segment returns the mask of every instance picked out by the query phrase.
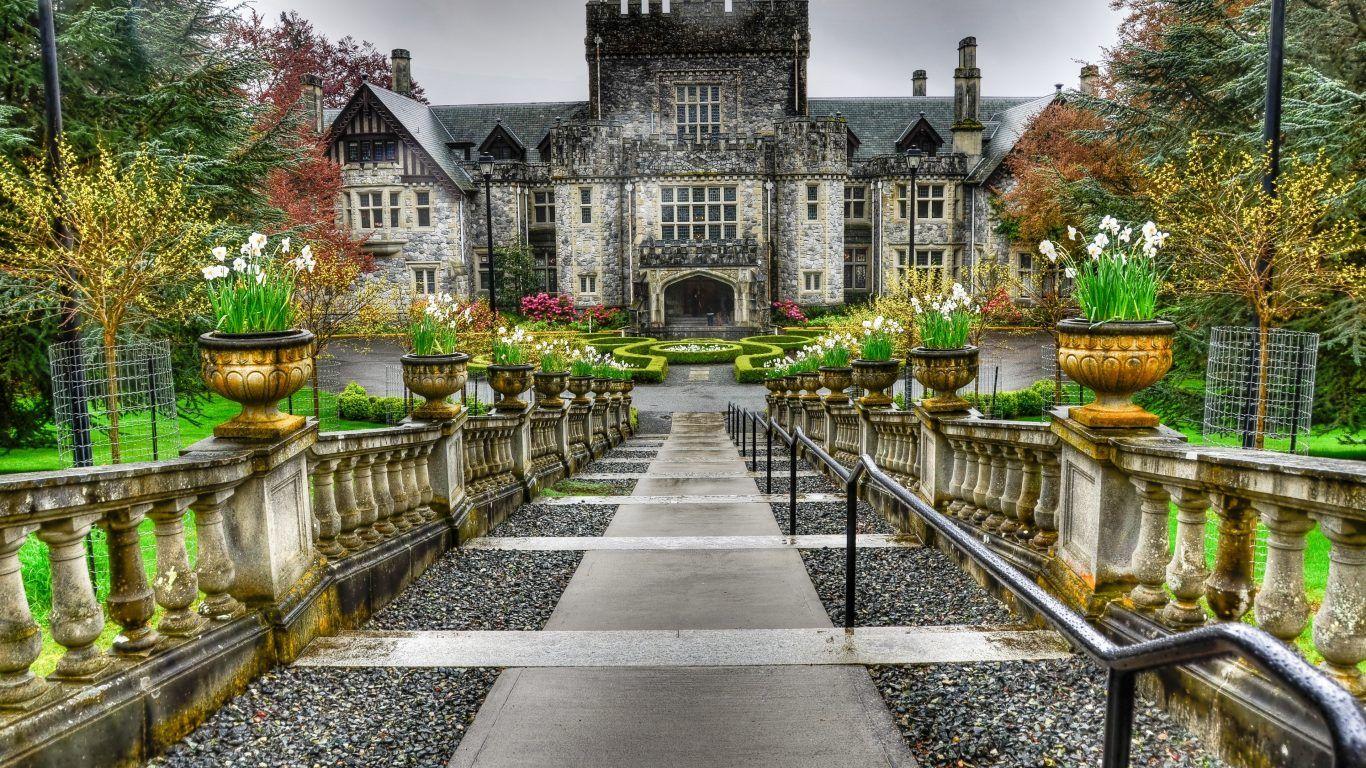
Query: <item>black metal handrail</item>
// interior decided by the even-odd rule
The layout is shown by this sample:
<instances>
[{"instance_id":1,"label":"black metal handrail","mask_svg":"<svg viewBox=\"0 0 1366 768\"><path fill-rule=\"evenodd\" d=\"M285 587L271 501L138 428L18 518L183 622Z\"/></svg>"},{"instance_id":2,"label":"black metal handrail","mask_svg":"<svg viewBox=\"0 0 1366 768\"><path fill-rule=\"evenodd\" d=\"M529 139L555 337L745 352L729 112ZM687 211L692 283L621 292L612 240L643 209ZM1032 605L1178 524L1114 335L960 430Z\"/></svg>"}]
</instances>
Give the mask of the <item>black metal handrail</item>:
<instances>
[{"instance_id":1,"label":"black metal handrail","mask_svg":"<svg viewBox=\"0 0 1366 768\"><path fill-rule=\"evenodd\" d=\"M797 427L790 434L770 418L731 404L728 408L728 425L733 435L750 422L752 434L762 419L770 436L769 481L771 490L771 437L776 432L788 447L790 470L790 535L795 535L797 445L804 446L815 460L828 467L843 483L846 495L846 549L845 628L856 627L856 538L855 517L860 483L866 478L913 512L1107 671L1106 717L1102 768L1129 767L1136 679L1138 673L1238 654L1316 709L1326 726L1332 743L1334 768L1366 768L1366 718L1354 697L1274 637L1255 627L1237 622L1211 625L1129 645L1119 645L976 538L882 471L866 453L852 469L844 467Z\"/></svg>"}]
</instances>

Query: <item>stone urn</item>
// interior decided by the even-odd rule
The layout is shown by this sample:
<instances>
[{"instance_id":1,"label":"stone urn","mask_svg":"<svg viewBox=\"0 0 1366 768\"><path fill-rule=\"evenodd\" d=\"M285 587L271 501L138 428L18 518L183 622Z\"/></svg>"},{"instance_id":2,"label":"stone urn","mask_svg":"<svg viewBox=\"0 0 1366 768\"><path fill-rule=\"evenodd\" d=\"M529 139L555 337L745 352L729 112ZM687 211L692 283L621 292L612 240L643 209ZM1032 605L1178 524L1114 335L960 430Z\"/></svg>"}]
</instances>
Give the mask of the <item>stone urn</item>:
<instances>
[{"instance_id":1,"label":"stone urn","mask_svg":"<svg viewBox=\"0 0 1366 768\"><path fill-rule=\"evenodd\" d=\"M978 373L979 349L970 345L956 349L934 349L918 347L910 351L908 356L914 378L928 390L933 391L934 395L923 400L921 406L926 412L937 413L968 411L972 404L958 395L957 391L973 381Z\"/></svg>"},{"instance_id":2,"label":"stone urn","mask_svg":"<svg viewBox=\"0 0 1366 768\"><path fill-rule=\"evenodd\" d=\"M241 334L206 333L199 338L202 377L210 390L242 406L240 414L213 428L216 437L256 440L276 440L301 428L307 423L305 417L281 413L279 403L302 388L311 378L314 370L315 336L308 330L290 330L281 332Z\"/></svg>"},{"instance_id":3,"label":"stone urn","mask_svg":"<svg viewBox=\"0 0 1366 768\"><path fill-rule=\"evenodd\" d=\"M539 371L534 374L534 387L539 397L537 403L538 407L548 410L561 410L565 405L565 401L559 396L565 391L569 378L568 372L553 372Z\"/></svg>"},{"instance_id":4,"label":"stone urn","mask_svg":"<svg viewBox=\"0 0 1366 768\"><path fill-rule=\"evenodd\" d=\"M462 406L450 403L449 398L465 386L467 379L467 365L470 357L462 352L446 355L405 355L400 358L404 384L407 389L423 397L425 402L412 413L413 418L428 421L449 420L459 415Z\"/></svg>"},{"instance_id":5,"label":"stone urn","mask_svg":"<svg viewBox=\"0 0 1366 768\"><path fill-rule=\"evenodd\" d=\"M595 396L595 400L607 404L610 399L608 395L611 391L611 386L612 380L604 378L595 378L592 379L592 385L591 389Z\"/></svg>"},{"instance_id":6,"label":"stone urn","mask_svg":"<svg viewBox=\"0 0 1366 768\"><path fill-rule=\"evenodd\" d=\"M900 364L898 360L876 361L857 359L852 362L854 385L865 390L866 394L857 402L865 408L890 408L894 400L887 392L895 384Z\"/></svg>"},{"instance_id":7,"label":"stone urn","mask_svg":"<svg viewBox=\"0 0 1366 768\"><path fill-rule=\"evenodd\" d=\"M819 402L821 398L818 392L821 385L821 376L819 371L803 371L796 376L798 383L803 392L799 397L800 400L807 402Z\"/></svg>"},{"instance_id":8,"label":"stone urn","mask_svg":"<svg viewBox=\"0 0 1366 768\"><path fill-rule=\"evenodd\" d=\"M847 404L850 399L849 395L844 391L853 385L853 369L849 367L823 367L819 369L821 385L830 392L825 396L824 401L831 404Z\"/></svg>"},{"instance_id":9,"label":"stone urn","mask_svg":"<svg viewBox=\"0 0 1366 768\"><path fill-rule=\"evenodd\" d=\"M1061 321L1058 325L1057 364L1066 375L1081 386L1093 390L1096 396L1095 402L1070 409L1070 417L1086 426L1096 428L1149 428L1158 426L1160 418L1132 402L1131 395L1157 383L1173 365L1172 348L1176 326L1169 321L1111 322L1093 325L1081 317Z\"/></svg>"},{"instance_id":10,"label":"stone urn","mask_svg":"<svg viewBox=\"0 0 1366 768\"><path fill-rule=\"evenodd\" d=\"M785 390L784 382L782 378L766 378L763 383L767 390L774 396L781 396Z\"/></svg>"},{"instance_id":11,"label":"stone urn","mask_svg":"<svg viewBox=\"0 0 1366 768\"><path fill-rule=\"evenodd\" d=\"M520 399L520 395L531 387L534 366L529 364L505 366L495 365L488 366L487 371L491 388L501 396L493 405L495 411L512 413L524 411L529 407L527 402Z\"/></svg>"},{"instance_id":12,"label":"stone urn","mask_svg":"<svg viewBox=\"0 0 1366 768\"><path fill-rule=\"evenodd\" d=\"M791 400L795 399L799 396L800 388L797 375L789 375L782 378L783 384L783 389L782 396L784 399Z\"/></svg>"},{"instance_id":13,"label":"stone urn","mask_svg":"<svg viewBox=\"0 0 1366 768\"><path fill-rule=\"evenodd\" d=\"M612 381L612 393L616 396L615 399L619 401L624 401L627 393L630 391L632 382L626 380L618 379Z\"/></svg>"},{"instance_id":14,"label":"stone urn","mask_svg":"<svg viewBox=\"0 0 1366 768\"><path fill-rule=\"evenodd\" d=\"M569 376L567 383L567 390L575 396L572 401L572 405L592 405L592 398L587 395L592 391L593 377L589 376Z\"/></svg>"}]
</instances>

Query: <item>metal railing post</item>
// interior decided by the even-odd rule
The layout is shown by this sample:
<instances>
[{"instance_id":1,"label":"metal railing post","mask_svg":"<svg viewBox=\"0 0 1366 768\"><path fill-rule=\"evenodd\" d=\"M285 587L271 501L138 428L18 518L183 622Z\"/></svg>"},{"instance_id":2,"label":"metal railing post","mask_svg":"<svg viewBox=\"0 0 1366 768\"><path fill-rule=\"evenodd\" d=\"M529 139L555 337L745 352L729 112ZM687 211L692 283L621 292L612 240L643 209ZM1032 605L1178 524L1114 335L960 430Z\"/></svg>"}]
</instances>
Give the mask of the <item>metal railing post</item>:
<instances>
[{"instance_id":1,"label":"metal railing post","mask_svg":"<svg viewBox=\"0 0 1366 768\"><path fill-rule=\"evenodd\" d=\"M1135 672L1111 668L1108 670L1106 711L1102 762L1102 768L1129 768L1136 678Z\"/></svg>"},{"instance_id":2,"label":"metal railing post","mask_svg":"<svg viewBox=\"0 0 1366 768\"><path fill-rule=\"evenodd\" d=\"M745 432L746 430L746 420L743 416L742 411L736 415L739 420L739 427L738 431L739 437L739 453L742 458L746 456Z\"/></svg>"},{"instance_id":3,"label":"metal railing post","mask_svg":"<svg viewBox=\"0 0 1366 768\"><path fill-rule=\"evenodd\" d=\"M863 474L864 466L861 461L851 473L846 483L846 531L845 554L845 605L844 626L846 630L852 630L856 625L857 606L856 601L857 508L858 500L858 484Z\"/></svg>"},{"instance_id":4,"label":"metal railing post","mask_svg":"<svg viewBox=\"0 0 1366 768\"><path fill-rule=\"evenodd\" d=\"M750 472L757 472L757 434L758 424L757 422L758 416L751 411L750 438Z\"/></svg>"},{"instance_id":5,"label":"metal railing post","mask_svg":"<svg viewBox=\"0 0 1366 768\"><path fill-rule=\"evenodd\" d=\"M772 494L772 470L773 448L773 428L771 416L765 416L766 428L766 445L767 449L766 460L766 471L767 479L766 494Z\"/></svg>"},{"instance_id":6,"label":"metal railing post","mask_svg":"<svg viewBox=\"0 0 1366 768\"><path fill-rule=\"evenodd\" d=\"M795 537L797 533L797 467L795 430L788 443L789 475L789 535Z\"/></svg>"}]
</instances>

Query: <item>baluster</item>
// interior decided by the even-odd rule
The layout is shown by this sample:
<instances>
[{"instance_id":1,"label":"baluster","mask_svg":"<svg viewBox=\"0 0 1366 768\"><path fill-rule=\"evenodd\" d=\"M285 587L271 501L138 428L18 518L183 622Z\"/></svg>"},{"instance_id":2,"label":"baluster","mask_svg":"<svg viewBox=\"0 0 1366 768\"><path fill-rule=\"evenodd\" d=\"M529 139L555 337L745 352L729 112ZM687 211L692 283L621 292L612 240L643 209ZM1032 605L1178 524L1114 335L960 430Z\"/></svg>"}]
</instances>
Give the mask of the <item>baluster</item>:
<instances>
[{"instance_id":1,"label":"baluster","mask_svg":"<svg viewBox=\"0 0 1366 768\"><path fill-rule=\"evenodd\" d=\"M1313 637L1315 647L1325 659L1324 670L1356 696L1366 695L1366 684L1358 667L1366 657L1366 573L1366 526L1359 520L1325 515L1319 518L1319 529L1331 543L1329 568L1324 600L1314 618Z\"/></svg>"},{"instance_id":2,"label":"baluster","mask_svg":"<svg viewBox=\"0 0 1366 768\"><path fill-rule=\"evenodd\" d=\"M244 613L243 606L230 594L235 578L235 568L231 555L223 518L223 507L233 494L231 490L207 493L198 497L192 506L196 514L196 529L198 545L198 558L197 569L199 585L205 596L199 608L201 614L215 621L227 621Z\"/></svg>"},{"instance_id":3,"label":"baluster","mask_svg":"<svg viewBox=\"0 0 1366 768\"><path fill-rule=\"evenodd\" d=\"M434 495L430 479L430 467L431 455L435 449L435 445L430 443L422 448L415 462L416 480L420 503L419 511L425 521L434 521L439 518L439 514L431 505ZM567 464L570 458L566 456L564 459Z\"/></svg>"},{"instance_id":4,"label":"baluster","mask_svg":"<svg viewBox=\"0 0 1366 768\"><path fill-rule=\"evenodd\" d=\"M1205 528L1209 498L1202 490L1179 487L1169 489L1178 509L1175 551L1166 571L1166 579L1171 598L1160 615L1166 623L1179 627L1199 625L1204 622L1205 616L1198 602L1204 591L1204 582L1209 573L1205 555Z\"/></svg>"},{"instance_id":5,"label":"baluster","mask_svg":"<svg viewBox=\"0 0 1366 768\"><path fill-rule=\"evenodd\" d=\"M988 507L992 478L993 469L990 444L974 443L972 447L978 453L978 473L972 496L974 504L971 521L980 526L991 515Z\"/></svg>"},{"instance_id":6,"label":"baluster","mask_svg":"<svg viewBox=\"0 0 1366 768\"><path fill-rule=\"evenodd\" d=\"M48 687L44 681L33 674L30 668L42 651L42 632L32 617L23 582L18 552L36 526L0 527L0 709L18 709L34 703Z\"/></svg>"},{"instance_id":7,"label":"baluster","mask_svg":"<svg viewBox=\"0 0 1366 768\"><path fill-rule=\"evenodd\" d=\"M1170 495L1159 483L1140 478L1130 478L1141 499L1141 516L1136 546L1130 561L1130 571L1138 583L1130 592L1130 597L1137 606L1153 610L1161 609L1167 602L1167 596L1164 586L1167 565L1171 560L1168 543L1168 519Z\"/></svg>"},{"instance_id":8,"label":"baluster","mask_svg":"<svg viewBox=\"0 0 1366 768\"><path fill-rule=\"evenodd\" d=\"M197 637L203 629L204 619L191 608L199 593L198 575L190 566L184 523L186 513L195 500L195 496L185 496L156 502L148 515L153 520L156 543L156 562L157 574L153 584L156 602L164 610L156 628L164 636L184 638Z\"/></svg>"},{"instance_id":9,"label":"baluster","mask_svg":"<svg viewBox=\"0 0 1366 768\"><path fill-rule=\"evenodd\" d=\"M1304 586L1304 558L1307 534L1314 527L1311 519L1303 512L1271 502L1253 502L1268 530L1266 562L1261 587L1254 601L1255 616L1258 626L1287 643L1293 642L1303 631L1308 624L1310 612Z\"/></svg>"},{"instance_id":10,"label":"baluster","mask_svg":"<svg viewBox=\"0 0 1366 768\"><path fill-rule=\"evenodd\" d=\"M405 450L402 465L402 472L405 497L406 517L415 528L425 522L421 511L422 503L421 492L418 485L417 472L417 465L421 450L421 446L414 446Z\"/></svg>"},{"instance_id":11,"label":"baluster","mask_svg":"<svg viewBox=\"0 0 1366 768\"><path fill-rule=\"evenodd\" d=\"M389 465L391 453L386 451L376 455L371 474L374 501L377 512L376 522L373 527L385 538L389 538L397 534L397 528L391 519L394 509L394 501L389 485Z\"/></svg>"},{"instance_id":12,"label":"baluster","mask_svg":"<svg viewBox=\"0 0 1366 768\"><path fill-rule=\"evenodd\" d=\"M1215 496L1215 511L1219 519L1217 547L1213 572L1206 580L1206 601L1217 617L1227 621L1239 621L1251 608L1255 590L1253 571L1255 563L1255 538L1257 518L1247 501L1228 494L1220 493Z\"/></svg>"},{"instance_id":13,"label":"baluster","mask_svg":"<svg viewBox=\"0 0 1366 768\"><path fill-rule=\"evenodd\" d=\"M347 551L354 552L363 548L364 543L359 534L363 514L357 505L355 489L355 457L344 457L337 460L337 464L334 474L334 499L340 523L340 532L336 542Z\"/></svg>"},{"instance_id":14,"label":"baluster","mask_svg":"<svg viewBox=\"0 0 1366 768\"><path fill-rule=\"evenodd\" d=\"M110 664L110 658L94 644L104 627L104 615L92 585L86 558L85 538L99 514L83 514L75 517L44 522L36 535L49 546L49 556L52 606L49 615L52 638L66 649L52 676L56 679L87 680L98 675Z\"/></svg>"},{"instance_id":15,"label":"baluster","mask_svg":"<svg viewBox=\"0 0 1366 768\"><path fill-rule=\"evenodd\" d=\"M1035 509L1040 493L1040 468L1032 449L1024 447L1016 447L1015 451L1022 468L1020 491L1016 507L1016 515L1018 522L1014 535L1018 541L1027 543L1037 534L1038 529L1035 517Z\"/></svg>"},{"instance_id":16,"label":"baluster","mask_svg":"<svg viewBox=\"0 0 1366 768\"><path fill-rule=\"evenodd\" d=\"M407 515L408 503L403 464L407 452L406 449L399 449L390 453L387 467L389 492L391 500L390 521L398 532L406 531L414 527Z\"/></svg>"},{"instance_id":17,"label":"baluster","mask_svg":"<svg viewBox=\"0 0 1366 768\"><path fill-rule=\"evenodd\" d=\"M312 471L314 496L313 507L317 531L317 546L319 551L326 556L335 558L345 554L345 549L338 543L337 538L341 531L341 519L336 502L335 471L339 461L332 459L322 459L317 462Z\"/></svg>"},{"instance_id":18,"label":"baluster","mask_svg":"<svg viewBox=\"0 0 1366 768\"><path fill-rule=\"evenodd\" d=\"M976 455L970 449L968 444L962 440L949 441L955 458L949 489L951 499L947 508L947 513L956 518L966 518L964 510L970 506L967 500L969 478L976 478Z\"/></svg>"},{"instance_id":19,"label":"baluster","mask_svg":"<svg viewBox=\"0 0 1366 768\"><path fill-rule=\"evenodd\" d=\"M354 471L354 494L356 506L359 514L360 525L358 529L359 537L364 543L373 544L381 541L383 537L377 528L379 516L379 509L374 492L374 464L378 457L372 453L356 457Z\"/></svg>"},{"instance_id":20,"label":"baluster","mask_svg":"<svg viewBox=\"0 0 1366 768\"><path fill-rule=\"evenodd\" d=\"M1002 460L1005 465L1004 489L1000 501L1002 520L996 531L1000 536L1013 538L1020 525L1016 515L1023 481L1023 466L1016 448L1012 446L1001 446Z\"/></svg>"},{"instance_id":21,"label":"baluster","mask_svg":"<svg viewBox=\"0 0 1366 768\"><path fill-rule=\"evenodd\" d=\"M149 502L108 514L102 522L106 535L106 545L109 563L109 593L106 599L108 614L124 629L113 643L113 649L119 654L140 655L151 650L160 639L160 634L150 624L155 608L154 593L147 580L138 528L152 507Z\"/></svg>"},{"instance_id":22,"label":"baluster","mask_svg":"<svg viewBox=\"0 0 1366 768\"><path fill-rule=\"evenodd\" d=\"M1059 458L1049 450L1039 450L1034 452L1040 468L1040 487L1038 499L1034 509L1034 519L1039 531L1030 541L1031 546L1040 551L1049 551L1057 542L1057 508L1060 494L1061 470Z\"/></svg>"}]
</instances>

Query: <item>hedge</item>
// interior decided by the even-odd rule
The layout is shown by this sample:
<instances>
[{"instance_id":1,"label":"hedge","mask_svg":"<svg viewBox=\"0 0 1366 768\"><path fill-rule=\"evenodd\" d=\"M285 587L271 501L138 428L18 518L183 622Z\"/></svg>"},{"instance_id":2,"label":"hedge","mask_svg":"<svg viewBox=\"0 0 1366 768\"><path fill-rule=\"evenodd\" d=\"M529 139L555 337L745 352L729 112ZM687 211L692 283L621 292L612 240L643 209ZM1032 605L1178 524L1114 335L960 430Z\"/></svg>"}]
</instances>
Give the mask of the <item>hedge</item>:
<instances>
[{"instance_id":1,"label":"hedge","mask_svg":"<svg viewBox=\"0 0 1366 768\"><path fill-rule=\"evenodd\" d=\"M611 350L612 357L632 368L632 380L642 382L661 383L666 379L668 371L668 361L664 356L655 354L650 349L658 340L650 337L643 339Z\"/></svg>"},{"instance_id":2,"label":"hedge","mask_svg":"<svg viewBox=\"0 0 1366 768\"><path fill-rule=\"evenodd\" d=\"M342 420L368 422L382 424L395 424L407 416L404 399L395 397L371 397L358 383L350 382L337 397L338 417Z\"/></svg>"},{"instance_id":3,"label":"hedge","mask_svg":"<svg viewBox=\"0 0 1366 768\"><path fill-rule=\"evenodd\" d=\"M597 339L589 339L585 340L588 346L601 353L608 353L620 348L638 344L642 342L653 342L657 340L652 337L632 337L616 336L616 337Z\"/></svg>"},{"instance_id":4,"label":"hedge","mask_svg":"<svg viewBox=\"0 0 1366 768\"><path fill-rule=\"evenodd\" d=\"M651 354L664 356L669 364L716 364L733 362L742 352L738 344L720 339L702 338L689 338L685 339L657 342L650 347ZM667 348L685 345L701 345L719 347L716 351L696 352L671 351Z\"/></svg>"},{"instance_id":5,"label":"hedge","mask_svg":"<svg viewBox=\"0 0 1366 768\"><path fill-rule=\"evenodd\" d=\"M788 334L784 335L753 336L744 338L743 341L764 344L774 346L784 351L798 351L812 342L810 336Z\"/></svg>"},{"instance_id":6,"label":"hedge","mask_svg":"<svg viewBox=\"0 0 1366 768\"><path fill-rule=\"evenodd\" d=\"M785 357L785 352L776 345L746 340L737 343L743 353L735 359L734 370L735 380L739 383L758 383L763 381L767 373L764 366L771 361Z\"/></svg>"},{"instance_id":7,"label":"hedge","mask_svg":"<svg viewBox=\"0 0 1366 768\"><path fill-rule=\"evenodd\" d=\"M831 329L824 327L783 327L782 331L784 335L793 336L800 336L809 339L819 338L827 333Z\"/></svg>"},{"instance_id":8,"label":"hedge","mask_svg":"<svg viewBox=\"0 0 1366 768\"><path fill-rule=\"evenodd\" d=\"M997 392L994 400L989 392L979 394L970 392L961 395L981 412L992 410L991 418L1005 420L1027 417L1039 417L1043 415L1045 406L1045 399L1034 386L1028 389ZM1050 390L1049 398L1051 401L1052 394Z\"/></svg>"}]
</instances>

